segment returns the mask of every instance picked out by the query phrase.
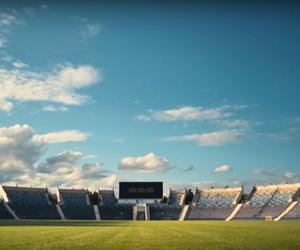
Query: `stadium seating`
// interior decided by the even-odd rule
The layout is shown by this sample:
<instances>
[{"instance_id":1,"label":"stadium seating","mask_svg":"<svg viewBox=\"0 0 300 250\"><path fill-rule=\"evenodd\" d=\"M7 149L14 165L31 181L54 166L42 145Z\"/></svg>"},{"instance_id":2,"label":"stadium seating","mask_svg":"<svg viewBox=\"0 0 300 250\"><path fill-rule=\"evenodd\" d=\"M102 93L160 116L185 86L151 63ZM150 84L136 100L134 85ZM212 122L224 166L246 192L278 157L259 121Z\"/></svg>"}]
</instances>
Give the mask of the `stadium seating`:
<instances>
[{"instance_id":1,"label":"stadium seating","mask_svg":"<svg viewBox=\"0 0 300 250\"><path fill-rule=\"evenodd\" d=\"M185 192L176 191L171 189L170 188L170 192L168 201L168 205L171 206L182 206L184 201L185 196Z\"/></svg>"},{"instance_id":2,"label":"stadium seating","mask_svg":"<svg viewBox=\"0 0 300 250\"><path fill-rule=\"evenodd\" d=\"M133 206L130 204L114 204L112 205L103 205L99 206L99 208L101 220L132 220L133 218Z\"/></svg>"},{"instance_id":3,"label":"stadium seating","mask_svg":"<svg viewBox=\"0 0 300 250\"><path fill-rule=\"evenodd\" d=\"M133 208L132 204L128 204L118 203L116 202L118 201L115 195L114 190L99 190L99 209L101 220L132 220L133 218Z\"/></svg>"},{"instance_id":4,"label":"stadium seating","mask_svg":"<svg viewBox=\"0 0 300 250\"><path fill-rule=\"evenodd\" d=\"M300 219L300 202L299 200L297 204L284 218L285 219Z\"/></svg>"},{"instance_id":5,"label":"stadium seating","mask_svg":"<svg viewBox=\"0 0 300 250\"><path fill-rule=\"evenodd\" d=\"M87 190L83 189L59 189L58 192L58 199L66 219L68 220L72 219L79 220L95 220L95 214L92 206L90 200L89 194Z\"/></svg>"},{"instance_id":6,"label":"stadium seating","mask_svg":"<svg viewBox=\"0 0 300 250\"><path fill-rule=\"evenodd\" d=\"M249 197L247 201L245 202L240 210L235 217L235 219L255 219L258 214L262 211L263 207L267 205L268 203L276 193L277 191L277 186L273 185L269 185L271 186L261 186L253 187L252 193Z\"/></svg>"},{"instance_id":7,"label":"stadium seating","mask_svg":"<svg viewBox=\"0 0 300 250\"><path fill-rule=\"evenodd\" d=\"M109 206L111 206L115 204L116 202L117 204L117 197L116 199L115 194L113 190L99 190L99 201L100 205Z\"/></svg>"},{"instance_id":8,"label":"stadium seating","mask_svg":"<svg viewBox=\"0 0 300 250\"><path fill-rule=\"evenodd\" d=\"M260 219L264 218L268 216L275 218L287 208L289 204L292 200L294 194L295 194L299 187L298 185L286 184L288 185L278 185L278 187L277 191L269 201L263 208L260 212L260 213L256 215L256 218L260 218Z\"/></svg>"},{"instance_id":9,"label":"stadium seating","mask_svg":"<svg viewBox=\"0 0 300 250\"><path fill-rule=\"evenodd\" d=\"M4 205L4 201L2 200L0 200L0 219L13 219L12 215L9 213Z\"/></svg>"},{"instance_id":10,"label":"stadium seating","mask_svg":"<svg viewBox=\"0 0 300 250\"><path fill-rule=\"evenodd\" d=\"M300 219L300 183L296 184L289 184L261 186L254 187L246 192L244 192L244 188L226 188L201 190L197 189L191 204L184 206L185 193L173 190L171 190L167 204L163 204L153 201L155 203L143 203L147 209L147 220L178 220L179 218L188 220L215 219L225 220L238 219L258 219L271 218L276 220L287 219ZM91 195L88 190L82 189L61 189L57 190L57 195L49 193L47 188L36 188L4 186L0 186L0 219L40 219L95 220L97 215L97 219L106 220L131 220L136 219L138 214L134 214L134 204L118 202L113 190L100 190ZM90 197L93 197L93 205ZM186 208L182 214L184 207Z\"/></svg>"},{"instance_id":11,"label":"stadium seating","mask_svg":"<svg viewBox=\"0 0 300 250\"><path fill-rule=\"evenodd\" d=\"M54 203L49 199L48 190L45 188L37 188L17 187L1 186L5 192L8 199L8 203L10 207L16 214L20 219L60 219L60 217Z\"/></svg>"},{"instance_id":12,"label":"stadium seating","mask_svg":"<svg viewBox=\"0 0 300 250\"><path fill-rule=\"evenodd\" d=\"M187 214L187 220L210 219L226 219L230 215L234 208L238 200L242 193L242 188L225 188L223 189L210 189L199 191L201 190L196 190L196 194L194 198L193 203L190 208Z\"/></svg>"},{"instance_id":13,"label":"stadium seating","mask_svg":"<svg viewBox=\"0 0 300 250\"><path fill-rule=\"evenodd\" d=\"M171 206L160 204L150 204L149 207L150 216L150 220L178 220L181 212L182 208L181 206Z\"/></svg>"},{"instance_id":14,"label":"stadium seating","mask_svg":"<svg viewBox=\"0 0 300 250\"><path fill-rule=\"evenodd\" d=\"M279 185L259 186L253 188L252 194L242 207L234 219L262 219L266 217L270 217L274 218L277 216L287 208L289 204L292 200L293 196L299 188L299 184L287 184L283 185Z\"/></svg>"}]
</instances>

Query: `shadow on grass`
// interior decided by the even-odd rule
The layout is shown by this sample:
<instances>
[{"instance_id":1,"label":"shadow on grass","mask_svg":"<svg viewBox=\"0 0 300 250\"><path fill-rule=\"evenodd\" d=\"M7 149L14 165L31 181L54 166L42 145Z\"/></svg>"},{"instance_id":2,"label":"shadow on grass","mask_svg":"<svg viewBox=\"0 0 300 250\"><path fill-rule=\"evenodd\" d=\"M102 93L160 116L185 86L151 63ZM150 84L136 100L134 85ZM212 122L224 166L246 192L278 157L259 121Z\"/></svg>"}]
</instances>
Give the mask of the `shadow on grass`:
<instances>
[{"instance_id":1,"label":"shadow on grass","mask_svg":"<svg viewBox=\"0 0 300 250\"><path fill-rule=\"evenodd\" d=\"M42 220L17 220L19 221L11 220L0 220L0 227L17 226L47 226L60 227L58 226L67 227L79 226L84 227L114 227L127 226L132 222L130 221L88 221L74 220L70 221Z\"/></svg>"}]
</instances>

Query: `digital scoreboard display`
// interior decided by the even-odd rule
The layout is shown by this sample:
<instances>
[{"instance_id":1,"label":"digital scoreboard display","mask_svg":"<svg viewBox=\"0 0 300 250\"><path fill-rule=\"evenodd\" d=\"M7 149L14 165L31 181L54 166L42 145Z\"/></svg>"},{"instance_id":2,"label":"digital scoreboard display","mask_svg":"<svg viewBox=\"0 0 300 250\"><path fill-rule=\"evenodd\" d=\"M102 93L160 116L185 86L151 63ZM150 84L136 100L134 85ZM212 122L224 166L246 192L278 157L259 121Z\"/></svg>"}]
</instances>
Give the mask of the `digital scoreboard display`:
<instances>
[{"instance_id":1,"label":"digital scoreboard display","mask_svg":"<svg viewBox=\"0 0 300 250\"><path fill-rule=\"evenodd\" d=\"M119 182L119 199L159 199L163 198L163 183L161 182Z\"/></svg>"}]
</instances>

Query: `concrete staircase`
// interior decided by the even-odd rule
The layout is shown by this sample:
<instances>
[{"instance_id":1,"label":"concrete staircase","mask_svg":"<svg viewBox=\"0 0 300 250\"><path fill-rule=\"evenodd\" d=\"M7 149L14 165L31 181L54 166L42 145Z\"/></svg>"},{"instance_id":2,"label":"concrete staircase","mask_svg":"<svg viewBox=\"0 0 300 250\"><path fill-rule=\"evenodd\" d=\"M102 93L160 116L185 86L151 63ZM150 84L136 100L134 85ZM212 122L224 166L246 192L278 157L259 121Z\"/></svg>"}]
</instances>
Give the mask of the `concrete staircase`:
<instances>
[{"instance_id":1,"label":"concrete staircase","mask_svg":"<svg viewBox=\"0 0 300 250\"><path fill-rule=\"evenodd\" d=\"M3 202L4 205L8 212L12 215L15 220L19 220L18 216L17 216L13 210L12 210L7 202Z\"/></svg>"},{"instance_id":2,"label":"concrete staircase","mask_svg":"<svg viewBox=\"0 0 300 250\"><path fill-rule=\"evenodd\" d=\"M97 205L93 205L94 212L95 214L96 220L99 220L97 221L101 220L99 209Z\"/></svg>"},{"instance_id":3,"label":"concrete staircase","mask_svg":"<svg viewBox=\"0 0 300 250\"><path fill-rule=\"evenodd\" d=\"M232 212L225 220L226 221L231 221L236 215L239 211L243 205L244 204L241 203L237 204L237 205Z\"/></svg>"},{"instance_id":4,"label":"concrete staircase","mask_svg":"<svg viewBox=\"0 0 300 250\"><path fill-rule=\"evenodd\" d=\"M298 201L293 201L279 216L274 219L274 221L279 221L287 214L297 205Z\"/></svg>"},{"instance_id":5,"label":"concrete staircase","mask_svg":"<svg viewBox=\"0 0 300 250\"><path fill-rule=\"evenodd\" d=\"M148 205L146 203L145 212L145 220L150 220L150 210Z\"/></svg>"},{"instance_id":6,"label":"concrete staircase","mask_svg":"<svg viewBox=\"0 0 300 250\"><path fill-rule=\"evenodd\" d=\"M60 205L58 204L56 204L56 207L59 214L61 218L61 220L66 220L66 218L62 210Z\"/></svg>"},{"instance_id":7,"label":"concrete staircase","mask_svg":"<svg viewBox=\"0 0 300 250\"><path fill-rule=\"evenodd\" d=\"M182 210L181 212L178 220L180 221L184 221L186 217L186 215L189 209L189 205L185 205Z\"/></svg>"}]
</instances>

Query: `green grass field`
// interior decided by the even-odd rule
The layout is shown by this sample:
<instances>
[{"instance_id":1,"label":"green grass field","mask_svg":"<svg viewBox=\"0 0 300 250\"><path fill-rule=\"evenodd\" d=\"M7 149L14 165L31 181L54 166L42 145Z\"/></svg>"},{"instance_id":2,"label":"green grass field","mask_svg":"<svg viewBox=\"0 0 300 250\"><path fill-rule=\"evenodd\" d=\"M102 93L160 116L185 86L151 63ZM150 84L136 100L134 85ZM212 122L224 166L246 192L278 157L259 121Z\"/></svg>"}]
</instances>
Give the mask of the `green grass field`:
<instances>
[{"instance_id":1,"label":"green grass field","mask_svg":"<svg viewBox=\"0 0 300 250\"><path fill-rule=\"evenodd\" d=\"M285 221L277 222L255 221L234 221L230 222L216 221L196 221L192 222L164 221L130 222L124 221L91 222L81 221L0 221L0 249L82 249L102 249L106 250L119 249L178 249L182 250L191 249L207 249L211 250L218 249L263 249L261 250L284 249L295 250L300 249L300 221Z\"/></svg>"}]
</instances>

